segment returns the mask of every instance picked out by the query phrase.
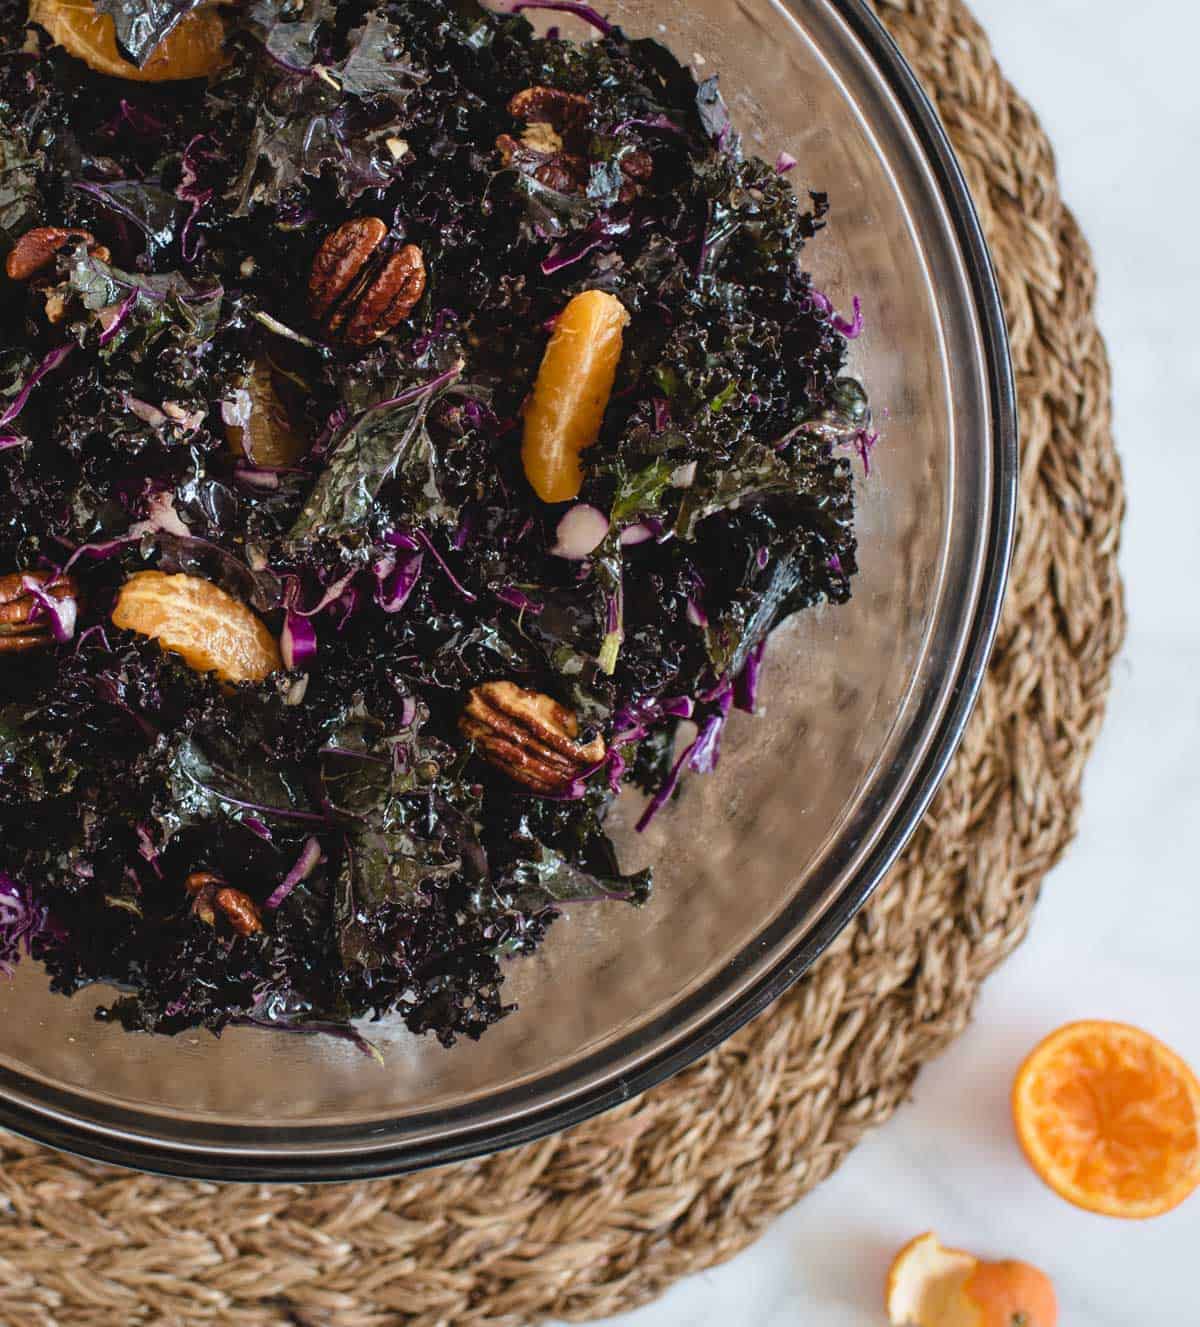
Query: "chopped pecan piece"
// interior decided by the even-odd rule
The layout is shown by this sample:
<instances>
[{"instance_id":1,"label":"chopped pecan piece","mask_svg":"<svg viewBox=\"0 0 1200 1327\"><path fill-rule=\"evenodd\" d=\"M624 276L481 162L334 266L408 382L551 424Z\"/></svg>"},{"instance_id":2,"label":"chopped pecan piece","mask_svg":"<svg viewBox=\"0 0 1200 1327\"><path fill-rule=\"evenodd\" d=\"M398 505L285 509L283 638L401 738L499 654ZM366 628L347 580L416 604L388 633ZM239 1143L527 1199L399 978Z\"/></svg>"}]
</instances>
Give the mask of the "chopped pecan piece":
<instances>
[{"instance_id":1,"label":"chopped pecan piece","mask_svg":"<svg viewBox=\"0 0 1200 1327\"><path fill-rule=\"evenodd\" d=\"M73 240L86 243L89 253L106 263L111 255L106 247L96 244L94 236L86 230L74 228L50 227L38 227L27 232L19 238L6 258L5 269L10 280L25 282L38 275L50 267L56 254Z\"/></svg>"},{"instance_id":2,"label":"chopped pecan piece","mask_svg":"<svg viewBox=\"0 0 1200 1327\"><path fill-rule=\"evenodd\" d=\"M474 688L459 722L460 731L473 742L482 757L520 783L538 793L551 794L561 792L604 759L607 747L598 734L585 744L578 740L578 719L573 712L546 695L521 688L511 681L496 681Z\"/></svg>"},{"instance_id":3,"label":"chopped pecan piece","mask_svg":"<svg viewBox=\"0 0 1200 1327\"><path fill-rule=\"evenodd\" d=\"M641 182L648 180L652 176L654 169L654 160L649 153L641 149L635 149L624 156L621 160L621 168L623 173L627 178Z\"/></svg>"},{"instance_id":4,"label":"chopped pecan piece","mask_svg":"<svg viewBox=\"0 0 1200 1327\"><path fill-rule=\"evenodd\" d=\"M22 652L48 645L52 639L50 617L40 606L37 598L27 586L26 581L35 580L50 596L59 601L78 597L78 587L71 576L54 577L51 573L37 571L24 573L19 572L0 577L0 654Z\"/></svg>"},{"instance_id":5,"label":"chopped pecan piece","mask_svg":"<svg viewBox=\"0 0 1200 1327\"><path fill-rule=\"evenodd\" d=\"M259 909L252 899L240 890L227 887L217 890L215 897L215 903L225 915L234 931L242 937L263 931L263 926Z\"/></svg>"},{"instance_id":6,"label":"chopped pecan piece","mask_svg":"<svg viewBox=\"0 0 1200 1327\"><path fill-rule=\"evenodd\" d=\"M564 142L557 130L552 125L542 122L536 122L529 125L522 134L521 140L525 147L534 152L550 156L558 153L564 150Z\"/></svg>"},{"instance_id":7,"label":"chopped pecan piece","mask_svg":"<svg viewBox=\"0 0 1200 1327\"><path fill-rule=\"evenodd\" d=\"M520 91L510 101L508 109L512 116L527 123L545 123L562 132L579 126L588 116L590 105L587 97L539 85Z\"/></svg>"},{"instance_id":8,"label":"chopped pecan piece","mask_svg":"<svg viewBox=\"0 0 1200 1327\"><path fill-rule=\"evenodd\" d=\"M189 873L184 882L184 888L192 900L191 909L194 916L207 925L214 926L216 921L215 904L217 894L224 884L223 878L206 870Z\"/></svg>"},{"instance_id":9,"label":"chopped pecan piece","mask_svg":"<svg viewBox=\"0 0 1200 1327\"><path fill-rule=\"evenodd\" d=\"M385 335L410 314L422 298L426 284L426 270L420 248L410 244L385 257L383 248L389 230L381 218L367 217L349 220L326 237L316 254L309 283L309 307L314 320L325 325L329 333L354 346L365 346Z\"/></svg>"},{"instance_id":10,"label":"chopped pecan piece","mask_svg":"<svg viewBox=\"0 0 1200 1327\"><path fill-rule=\"evenodd\" d=\"M581 192L587 185L590 169L586 160L572 154L564 153L538 167L534 172L534 178L540 183L561 193Z\"/></svg>"},{"instance_id":11,"label":"chopped pecan piece","mask_svg":"<svg viewBox=\"0 0 1200 1327\"><path fill-rule=\"evenodd\" d=\"M587 127L590 105L588 97L536 85L517 94L509 102L509 113L526 124L520 142L505 133L496 140L505 167L514 165L546 187L565 193L581 192L587 185L590 174Z\"/></svg>"}]
</instances>

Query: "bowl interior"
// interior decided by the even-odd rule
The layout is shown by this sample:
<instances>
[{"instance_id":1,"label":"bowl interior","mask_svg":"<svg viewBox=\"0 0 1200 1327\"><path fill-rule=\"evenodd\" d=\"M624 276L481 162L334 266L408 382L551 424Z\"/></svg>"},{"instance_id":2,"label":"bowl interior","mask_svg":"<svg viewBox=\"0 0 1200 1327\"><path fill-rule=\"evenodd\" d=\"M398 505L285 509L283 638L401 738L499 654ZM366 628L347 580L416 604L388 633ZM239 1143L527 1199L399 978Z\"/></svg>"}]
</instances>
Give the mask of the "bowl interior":
<instances>
[{"instance_id":1,"label":"bowl interior","mask_svg":"<svg viewBox=\"0 0 1200 1327\"><path fill-rule=\"evenodd\" d=\"M367 1173L508 1142L624 1095L648 1065L697 1053L769 994L802 968L829 934L821 918L860 899L913 822L912 789L948 756L943 719L962 694L964 665L996 587L985 580L1004 533L1005 494L997 491L998 420L990 396L1004 367L988 360L985 317L947 197L894 84L847 20L861 10L856 0L611 0L610 13L632 33L662 39L703 76L717 71L750 152L794 154L796 187L828 190L833 206L829 227L809 246L807 264L839 308L861 296L867 329L853 345L852 369L868 383L883 437L859 486L860 574L851 606L797 617L772 639L762 691L763 715L733 719L717 774L692 780L643 837L631 832L642 799L625 797L615 815L624 862L655 864L658 892L646 910L581 905L553 927L541 956L510 966L507 991L521 1008L482 1040L448 1051L385 1025L365 1029L384 1054L382 1067L333 1040L242 1030L165 1039L130 1035L92 1020L97 995L51 996L40 968L28 962L0 993L0 1118L25 1131L114 1159L217 1175ZM586 31L561 15L534 15L576 36Z\"/></svg>"}]
</instances>

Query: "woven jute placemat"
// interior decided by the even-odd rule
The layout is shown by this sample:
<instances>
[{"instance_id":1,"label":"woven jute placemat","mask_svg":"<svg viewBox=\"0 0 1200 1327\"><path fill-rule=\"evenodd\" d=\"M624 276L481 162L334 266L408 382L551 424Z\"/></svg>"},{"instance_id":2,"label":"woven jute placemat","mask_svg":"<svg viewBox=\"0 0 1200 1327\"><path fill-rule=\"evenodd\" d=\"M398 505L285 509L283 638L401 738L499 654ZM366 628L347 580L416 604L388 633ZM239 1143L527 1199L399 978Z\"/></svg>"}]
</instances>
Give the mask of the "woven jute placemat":
<instances>
[{"instance_id":1,"label":"woven jute placemat","mask_svg":"<svg viewBox=\"0 0 1200 1327\"><path fill-rule=\"evenodd\" d=\"M1033 113L1002 78L982 31L958 0L877 0L880 13L935 99L962 161L998 266L1018 377L1023 448L1019 540L1007 609L981 701L937 801L887 884L805 980L767 1013L695 1066L623 1108L554 1138L490 1159L399 1180L339 1186L227 1186L154 1178L94 1165L0 1133L0 1322L28 1327L123 1327L216 1322L244 1327L525 1327L548 1317L596 1319L646 1302L679 1278L727 1259L837 1166L866 1130L885 1121L909 1092L918 1069L965 1028L979 984L1022 940L1042 879L1075 832L1082 772L1103 714L1111 663L1122 641L1123 611L1116 559L1124 497L1110 432L1108 364L1093 316L1094 275L1086 244L1059 196L1051 148Z\"/></svg>"}]
</instances>

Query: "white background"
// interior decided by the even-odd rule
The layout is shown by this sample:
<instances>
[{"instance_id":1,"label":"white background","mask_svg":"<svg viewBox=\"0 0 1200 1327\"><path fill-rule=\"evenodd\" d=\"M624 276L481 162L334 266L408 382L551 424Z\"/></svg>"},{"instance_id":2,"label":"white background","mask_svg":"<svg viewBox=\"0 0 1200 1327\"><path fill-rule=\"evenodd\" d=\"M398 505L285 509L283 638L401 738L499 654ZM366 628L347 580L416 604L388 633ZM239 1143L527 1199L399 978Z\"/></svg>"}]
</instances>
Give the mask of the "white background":
<instances>
[{"instance_id":1,"label":"white background","mask_svg":"<svg viewBox=\"0 0 1200 1327\"><path fill-rule=\"evenodd\" d=\"M1070 1018L1107 1017L1141 1024L1200 1067L1200 438L1200 7L1185 0L972 0L1006 73L1037 110L1058 152L1062 188L1093 245L1100 274L1100 320L1114 362L1116 427L1130 494L1123 557L1130 621L1128 646L1116 669L1109 719L1088 775L1080 836L1065 863L1048 879L1030 939L985 987L973 1027L917 1081L913 1102L853 1152L839 1172L772 1227L758 1244L724 1267L680 1284L656 1305L610 1321L628 1327L883 1327L882 1284L891 1253L915 1233L934 1227L945 1241L992 1256L1021 1256L1049 1270L1059 1289L1063 1327L1188 1327L1199 1322L1200 1194L1172 1214L1147 1223L1119 1222L1075 1210L1042 1187L1019 1157L1007 1115L1007 1089L1024 1054L1043 1034Z\"/></svg>"}]
</instances>

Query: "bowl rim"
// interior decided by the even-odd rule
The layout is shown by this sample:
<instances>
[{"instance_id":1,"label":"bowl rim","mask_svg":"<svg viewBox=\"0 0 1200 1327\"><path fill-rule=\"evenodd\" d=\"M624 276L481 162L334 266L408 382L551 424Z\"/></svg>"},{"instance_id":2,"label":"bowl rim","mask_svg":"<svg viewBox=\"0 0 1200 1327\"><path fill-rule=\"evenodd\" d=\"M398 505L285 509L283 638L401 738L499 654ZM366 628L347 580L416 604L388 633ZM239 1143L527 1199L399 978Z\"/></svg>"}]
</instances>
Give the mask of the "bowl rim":
<instances>
[{"instance_id":1,"label":"bowl rim","mask_svg":"<svg viewBox=\"0 0 1200 1327\"><path fill-rule=\"evenodd\" d=\"M404 1138L366 1151L308 1149L255 1151L240 1140L230 1147L190 1145L72 1118L68 1107L17 1100L0 1091L0 1126L49 1146L108 1163L182 1177L263 1182L338 1181L384 1177L480 1156L532 1141L580 1123L664 1081L725 1040L798 981L865 904L915 832L958 747L980 691L999 623L1015 537L1019 463L1016 394L1005 319L994 267L966 181L938 114L890 34L863 0L827 0L875 64L919 144L949 218L977 315L991 419L991 507L974 617L967 630L949 700L929 738L923 758L872 850L812 927L797 937L733 999L702 1017L685 1037L648 1055L626 1074L604 1077L564 1098L488 1125L422 1141ZM313 1138L314 1130L296 1129L296 1139ZM785 8L794 11L800 0L781 0Z\"/></svg>"}]
</instances>

